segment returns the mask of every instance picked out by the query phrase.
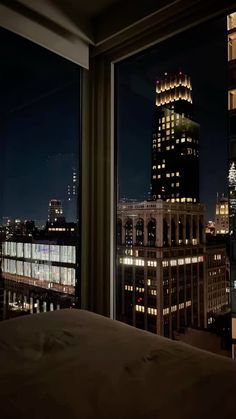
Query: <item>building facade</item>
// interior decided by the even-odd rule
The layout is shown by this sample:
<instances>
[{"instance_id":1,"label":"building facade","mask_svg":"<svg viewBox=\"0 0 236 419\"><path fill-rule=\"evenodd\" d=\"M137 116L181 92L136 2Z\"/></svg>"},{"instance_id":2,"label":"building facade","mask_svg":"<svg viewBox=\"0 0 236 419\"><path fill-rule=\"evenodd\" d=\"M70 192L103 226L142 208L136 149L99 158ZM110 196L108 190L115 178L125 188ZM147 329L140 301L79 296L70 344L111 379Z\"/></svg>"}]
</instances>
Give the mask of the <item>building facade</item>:
<instances>
[{"instance_id":1,"label":"building facade","mask_svg":"<svg viewBox=\"0 0 236 419\"><path fill-rule=\"evenodd\" d=\"M204 281L205 285L205 327L209 326L213 321L215 314L220 312L224 312L229 309L230 289L230 285L229 278L227 270L227 260L228 258L226 250L226 245L223 243L216 243L212 242L206 244L205 266L205 277Z\"/></svg>"},{"instance_id":2,"label":"building facade","mask_svg":"<svg viewBox=\"0 0 236 419\"><path fill-rule=\"evenodd\" d=\"M222 197L217 199L215 215L215 233L216 235L221 234L228 234L229 232L229 215L228 202L228 198L227 198L223 196Z\"/></svg>"},{"instance_id":3,"label":"building facade","mask_svg":"<svg viewBox=\"0 0 236 419\"><path fill-rule=\"evenodd\" d=\"M63 213L62 201L60 200L53 199L49 201L48 214L48 222L56 222L62 220L64 220Z\"/></svg>"},{"instance_id":4,"label":"building facade","mask_svg":"<svg viewBox=\"0 0 236 419\"><path fill-rule=\"evenodd\" d=\"M118 302L117 315L120 320L137 327L168 337L172 337L174 332L189 326L199 328L207 328L212 322L215 314L226 311L229 306L229 277L227 273L227 260L226 245L222 243L206 243L204 223L205 209L202 204L173 204L160 201L120 204L118 209L117 232L118 250L117 255L118 277L117 284Z\"/></svg>"},{"instance_id":5,"label":"building facade","mask_svg":"<svg viewBox=\"0 0 236 419\"><path fill-rule=\"evenodd\" d=\"M67 186L66 208L66 220L70 222L76 222L77 220L77 185L78 179L77 172L75 168L73 168L72 171L72 177L71 181Z\"/></svg>"},{"instance_id":6,"label":"building facade","mask_svg":"<svg viewBox=\"0 0 236 419\"><path fill-rule=\"evenodd\" d=\"M117 318L132 325L171 338L174 331L189 325L197 327L204 327L204 258L205 253L204 206L199 204L184 204L178 203L172 204L159 200L157 201L136 203L132 204L120 204L118 208L117 233L117 243L118 247L117 256L117 289L118 297Z\"/></svg>"},{"instance_id":7,"label":"building facade","mask_svg":"<svg viewBox=\"0 0 236 419\"><path fill-rule=\"evenodd\" d=\"M68 243L59 244L55 242L43 240L36 243L28 240L22 241L6 241L2 243L2 275L4 279L53 290L63 293L74 294L76 279L76 246Z\"/></svg>"},{"instance_id":8,"label":"building facade","mask_svg":"<svg viewBox=\"0 0 236 419\"><path fill-rule=\"evenodd\" d=\"M180 71L179 74L172 76L166 73L163 79L157 81L156 86L156 103L154 117L154 122L152 144L152 171L151 175L152 193L152 199L161 199L172 202L183 202L194 203L199 201L199 125L193 119L192 89L190 77Z\"/></svg>"},{"instance_id":9,"label":"building facade","mask_svg":"<svg viewBox=\"0 0 236 419\"><path fill-rule=\"evenodd\" d=\"M232 321L232 355L235 360L236 358L236 13L228 15L227 21L228 39L228 124L229 146L229 220L230 242L230 266L231 288L231 299Z\"/></svg>"}]
</instances>

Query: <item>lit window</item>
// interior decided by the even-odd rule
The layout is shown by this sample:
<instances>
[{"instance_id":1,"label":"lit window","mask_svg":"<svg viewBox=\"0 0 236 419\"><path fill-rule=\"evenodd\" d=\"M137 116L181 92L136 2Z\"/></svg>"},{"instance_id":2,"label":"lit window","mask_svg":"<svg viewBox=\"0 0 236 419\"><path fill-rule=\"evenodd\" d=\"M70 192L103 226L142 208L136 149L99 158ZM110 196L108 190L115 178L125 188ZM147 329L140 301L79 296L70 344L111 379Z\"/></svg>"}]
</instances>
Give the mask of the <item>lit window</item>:
<instances>
[{"instance_id":1,"label":"lit window","mask_svg":"<svg viewBox=\"0 0 236 419\"><path fill-rule=\"evenodd\" d=\"M179 183L176 183L176 187L179 187Z\"/></svg>"},{"instance_id":2,"label":"lit window","mask_svg":"<svg viewBox=\"0 0 236 419\"><path fill-rule=\"evenodd\" d=\"M179 172L176 172L176 176L179 177L180 176Z\"/></svg>"},{"instance_id":3,"label":"lit window","mask_svg":"<svg viewBox=\"0 0 236 419\"><path fill-rule=\"evenodd\" d=\"M169 308L165 308L164 310L163 308L163 315L165 315L169 314Z\"/></svg>"},{"instance_id":4,"label":"lit window","mask_svg":"<svg viewBox=\"0 0 236 419\"><path fill-rule=\"evenodd\" d=\"M171 260L170 261L170 266L177 266L177 260L173 259Z\"/></svg>"},{"instance_id":5,"label":"lit window","mask_svg":"<svg viewBox=\"0 0 236 419\"><path fill-rule=\"evenodd\" d=\"M162 164L162 168L165 168L165 164Z\"/></svg>"},{"instance_id":6,"label":"lit window","mask_svg":"<svg viewBox=\"0 0 236 419\"><path fill-rule=\"evenodd\" d=\"M179 139L176 139L176 143L178 144L179 143Z\"/></svg>"},{"instance_id":7,"label":"lit window","mask_svg":"<svg viewBox=\"0 0 236 419\"><path fill-rule=\"evenodd\" d=\"M170 150L170 146L167 146L166 149L167 151Z\"/></svg>"},{"instance_id":8,"label":"lit window","mask_svg":"<svg viewBox=\"0 0 236 419\"><path fill-rule=\"evenodd\" d=\"M167 172L166 177L170 177L170 173L168 173Z\"/></svg>"},{"instance_id":9,"label":"lit window","mask_svg":"<svg viewBox=\"0 0 236 419\"><path fill-rule=\"evenodd\" d=\"M164 260L163 262L162 260L162 266L164 267L168 267L169 263L169 262Z\"/></svg>"},{"instance_id":10,"label":"lit window","mask_svg":"<svg viewBox=\"0 0 236 419\"><path fill-rule=\"evenodd\" d=\"M153 179L156 179L156 175L153 175Z\"/></svg>"},{"instance_id":11,"label":"lit window","mask_svg":"<svg viewBox=\"0 0 236 419\"><path fill-rule=\"evenodd\" d=\"M171 177L174 177L175 175L176 174L172 172L171 175Z\"/></svg>"},{"instance_id":12,"label":"lit window","mask_svg":"<svg viewBox=\"0 0 236 419\"><path fill-rule=\"evenodd\" d=\"M181 143L184 143L185 142L185 138L181 138Z\"/></svg>"}]
</instances>

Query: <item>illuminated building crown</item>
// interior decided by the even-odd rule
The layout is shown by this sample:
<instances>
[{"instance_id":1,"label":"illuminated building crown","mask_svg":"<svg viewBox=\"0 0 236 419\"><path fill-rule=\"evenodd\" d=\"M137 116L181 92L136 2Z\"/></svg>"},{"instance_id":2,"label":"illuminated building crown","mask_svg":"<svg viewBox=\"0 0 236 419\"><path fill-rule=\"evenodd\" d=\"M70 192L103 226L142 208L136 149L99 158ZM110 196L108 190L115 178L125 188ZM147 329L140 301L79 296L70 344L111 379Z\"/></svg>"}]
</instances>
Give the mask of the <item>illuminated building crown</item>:
<instances>
[{"instance_id":1,"label":"illuminated building crown","mask_svg":"<svg viewBox=\"0 0 236 419\"><path fill-rule=\"evenodd\" d=\"M176 102L177 100L181 100L186 101L192 103L192 88L191 84L190 77L181 72L177 75L171 76L166 73L163 79L157 81L156 86L156 106L161 106L172 102Z\"/></svg>"}]
</instances>

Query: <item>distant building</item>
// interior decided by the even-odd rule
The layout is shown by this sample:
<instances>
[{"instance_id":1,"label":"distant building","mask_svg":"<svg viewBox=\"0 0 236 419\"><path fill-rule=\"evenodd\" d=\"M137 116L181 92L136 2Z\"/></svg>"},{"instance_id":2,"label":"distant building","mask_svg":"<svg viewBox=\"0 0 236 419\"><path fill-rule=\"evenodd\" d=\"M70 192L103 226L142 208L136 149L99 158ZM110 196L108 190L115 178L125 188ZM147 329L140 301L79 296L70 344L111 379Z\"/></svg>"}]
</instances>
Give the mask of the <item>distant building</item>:
<instances>
[{"instance_id":1,"label":"distant building","mask_svg":"<svg viewBox=\"0 0 236 419\"><path fill-rule=\"evenodd\" d=\"M59 200L53 199L49 201L48 216L48 221L51 222L56 222L60 220L65 220L65 218L63 215L63 209L61 200Z\"/></svg>"},{"instance_id":2,"label":"distant building","mask_svg":"<svg viewBox=\"0 0 236 419\"><path fill-rule=\"evenodd\" d=\"M215 233L216 235L221 234L228 234L229 232L229 209L228 198L224 197L224 195L220 198L217 197L216 209L215 214Z\"/></svg>"},{"instance_id":3,"label":"distant building","mask_svg":"<svg viewBox=\"0 0 236 419\"><path fill-rule=\"evenodd\" d=\"M58 244L57 240L45 240L41 239L36 242L25 238L21 238L17 241L6 241L2 243L2 275L4 279L38 287L54 290L63 293L74 294L76 273L76 244L71 241L63 241L63 244Z\"/></svg>"},{"instance_id":4,"label":"distant building","mask_svg":"<svg viewBox=\"0 0 236 419\"><path fill-rule=\"evenodd\" d=\"M152 194L152 199L162 199L170 202L195 203L199 201L199 125L193 119L192 89L190 77L180 72L179 74L172 76L166 74L163 78L157 81L156 86L156 104L154 116L154 121L152 145L152 170L151 174Z\"/></svg>"},{"instance_id":5,"label":"distant building","mask_svg":"<svg viewBox=\"0 0 236 419\"><path fill-rule=\"evenodd\" d=\"M215 223L213 221L209 220L207 224L205 229L206 235L215 235Z\"/></svg>"},{"instance_id":6,"label":"distant building","mask_svg":"<svg viewBox=\"0 0 236 419\"><path fill-rule=\"evenodd\" d=\"M73 168L72 173L72 177L71 181L68 185L67 187L66 206L66 220L70 222L77 222L77 188L78 180L77 173L76 169Z\"/></svg>"},{"instance_id":7,"label":"distant building","mask_svg":"<svg viewBox=\"0 0 236 419\"><path fill-rule=\"evenodd\" d=\"M205 271L205 327L209 326L213 321L216 314L220 312L224 312L229 309L229 300L230 286L229 277L227 273L227 260L228 258L226 250L226 244L215 241L206 244Z\"/></svg>"},{"instance_id":8,"label":"distant building","mask_svg":"<svg viewBox=\"0 0 236 419\"><path fill-rule=\"evenodd\" d=\"M44 236L49 238L54 237L58 240L63 240L64 237L72 238L76 236L78 231L77 224L72 222L70 223L63 221L63 222L59 220L60 221L54 222L47 222L46 226L42 233Z\"/></svg>"}]
</instances>

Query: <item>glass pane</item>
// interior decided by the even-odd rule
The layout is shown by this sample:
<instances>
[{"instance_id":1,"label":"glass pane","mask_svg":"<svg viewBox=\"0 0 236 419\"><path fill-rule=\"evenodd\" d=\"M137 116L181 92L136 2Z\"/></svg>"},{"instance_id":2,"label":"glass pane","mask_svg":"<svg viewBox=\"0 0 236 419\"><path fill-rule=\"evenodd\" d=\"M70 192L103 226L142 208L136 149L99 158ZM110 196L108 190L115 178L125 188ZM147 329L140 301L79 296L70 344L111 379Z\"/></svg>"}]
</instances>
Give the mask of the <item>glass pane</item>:
<instances>
[{"instance_id":1,"label":"glass pane","mask_svg":"<svg viewBox=\"0 0 236 419\"><path fill-rule=\"evenodd\" d=\"M78 224L79 218L77 205L79 182L79 174L80 108L80 67L8 31L0 29L1 49L1 81L0 114L1 119L0 140L0 163L1 167L0 190L1 197L0 203L1 265L2 272L1 291L5 304L0 314L0 318L8 318L26 312L32 313L73 306L79 302L79 295L75 295L75 285L79 283L78 250Z\"/></svg>"},{"instance_id":2,"label":"glass pane","mask_svg":"<svg viewBox=\"0 0 236 419\"><path fill-rule=\"evenodd\" d=\"M229 19L231 48L227 48L227 17L220 17L172 38L138 54L116 65L116 113L118 161L117 250L116 289L116 318L130 325L170 338L178 339L197 345L199 330L220 331L225 346L229 351L229 319L229 226L227 141L228 109L232 118L235 112L235 96L236 82L228 87L228 58L233 69L234 61L234 19ZM231 164L230 177L235 195L235 167ZM212 334L201 334L199 346L204 347L204 343ZM226 354L217 338L218 347L212 349ZM232 131L235 124L232 119Z\"/></svg>"}]
</instances>

